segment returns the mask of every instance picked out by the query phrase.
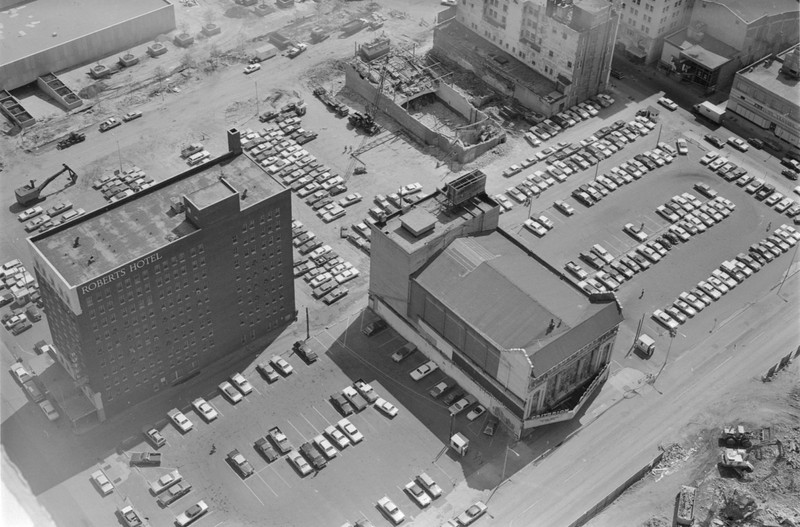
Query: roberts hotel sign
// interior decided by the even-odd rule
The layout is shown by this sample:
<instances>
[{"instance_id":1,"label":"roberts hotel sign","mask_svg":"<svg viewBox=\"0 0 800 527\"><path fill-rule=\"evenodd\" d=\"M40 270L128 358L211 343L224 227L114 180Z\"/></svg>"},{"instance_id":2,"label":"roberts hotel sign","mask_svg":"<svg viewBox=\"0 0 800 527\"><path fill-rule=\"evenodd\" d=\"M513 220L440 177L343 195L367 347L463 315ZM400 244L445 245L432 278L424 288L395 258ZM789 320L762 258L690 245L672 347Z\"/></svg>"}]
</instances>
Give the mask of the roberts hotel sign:
<instances>
[{"instance_id":1,"label":"roberts hotel sign","mask_svg":"<svg viewBox=\"0 0 800 527\"><path fill-rule=\"evenodd\" d=\"M129 271L133 273L157 261L162 259L161 254L155 253L130 263L127 267L122 267L109 273L102 277L87 283L81 287L81 293L85 295L118 279L125 277Z\"/></svg>"},{"instance_id":2,"label":"roberts hotel sign","mask_svg":"<svg viewBox=\"0 0 800 527\"><path fill-rule=\"evenodd\" d=\"M156 252L128 263L97 278L92 279L82 284L70 284L52 264L38 249L35 244L31 242L34 258L34 266L39 277L47 282L61 299L77 315L83 314L78 292L82 296L88 295L117 280L133 274L162 259L162 255Z\"/></svg>"}]
</instances>

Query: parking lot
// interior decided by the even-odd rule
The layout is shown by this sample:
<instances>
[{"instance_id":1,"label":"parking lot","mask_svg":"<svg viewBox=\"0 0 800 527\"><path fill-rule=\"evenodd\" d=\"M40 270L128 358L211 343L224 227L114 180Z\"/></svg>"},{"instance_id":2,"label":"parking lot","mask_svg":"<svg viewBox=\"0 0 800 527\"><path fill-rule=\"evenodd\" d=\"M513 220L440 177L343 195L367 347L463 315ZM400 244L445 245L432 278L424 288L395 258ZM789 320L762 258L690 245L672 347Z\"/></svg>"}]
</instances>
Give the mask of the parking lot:
<instances>
[{"instance_id":1,"label":"parking lot","mask_svg":"<svg viewBox=\"0 0 800 527\"><path fill-rule=\"evenodd\" d=\"M473 452L462 459L442 450L451 425L446 405L428 396L429 389L444 377L439 370L415 383L407 373L427 360L417 352L397 364L389 357L405 342L390 329L367 339L360 330L370 319L359 316L337 325L308 342L321 358L309 366L296 355L283 355L295 369L293 373L270 384L255 371L257 360L241 372L253 384L253 391L234 406L215 389L202 393L185 393L180 408L193 424L193 429L183 435L171 422L161 422L159 428L165 439L162 467L127 467L131 452L152 450L142 437L99 465L116 485L115 495L89 497L91 504L112 514L122 496L154 524L166 524L200 498L210 505L210 514L198 525L216 525L233 512L241 523L259 525L267 513L272 525L336 525L368 517L375 525L389 525L374 505L379 498L387 494L411 520L421 509L403 490L404 485L424 471L442 487L445 497L457 482L468 478L474 486L489 488L499 482L496 472L481 474L482 459L501 451L509 440L501 429L491 438L480 433L489 414L470 423L462 414L454 419L452 426L471 440ZM302 478L284 455L270 464L253 448L253 443L275 425L281 428L295 449L342 418L327 398L360 377L372 385L378 395L398 406L399 414L392 420L371 406L348 417L365 437L361 443L346 447L320 471ZM176 468L193 490L163 510L148 490L148 484ZM256 474L242 480L224 458L232 449L238 449L252 465ZM188 403L201 395L220 413L218 418L207 424ZM521 467L521 461L511 460L509 471ZM269 360L267 352L260 360Z\"/></svg>"}]
</instances>

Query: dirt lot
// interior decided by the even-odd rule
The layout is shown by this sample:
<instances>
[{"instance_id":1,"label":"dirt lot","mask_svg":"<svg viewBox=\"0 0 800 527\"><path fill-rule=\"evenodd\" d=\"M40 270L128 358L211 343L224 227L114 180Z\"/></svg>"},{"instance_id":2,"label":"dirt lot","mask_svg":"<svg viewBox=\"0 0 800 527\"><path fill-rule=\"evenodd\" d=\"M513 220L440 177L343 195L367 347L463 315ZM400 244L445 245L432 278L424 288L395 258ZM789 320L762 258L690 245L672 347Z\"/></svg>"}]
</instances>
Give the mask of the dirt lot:
<instances>
[{"instance_id":1,"label":"dirt lot","mask_svg":"<svg viewBox=\"0 0 800 527\"><path fill-rule=\"evenodd\" d=\"M683 484L698 488L695 516L698 525L763 527L800 524L800 411L800 363L796 363L769 383L752 383L748 393L735 394L725 403L703 413L684 429L678 443L665 445L666 453L663 462L587 525L591 527L626 525L645 527L666 527L674 525L676 498ZM718 466L720 450L718 438L723 426L734 424L736 419L750 431L770 427L771 438L759 449L757 440L748 458L756 470L742 478Z\"/></svg>"}]
</instances>

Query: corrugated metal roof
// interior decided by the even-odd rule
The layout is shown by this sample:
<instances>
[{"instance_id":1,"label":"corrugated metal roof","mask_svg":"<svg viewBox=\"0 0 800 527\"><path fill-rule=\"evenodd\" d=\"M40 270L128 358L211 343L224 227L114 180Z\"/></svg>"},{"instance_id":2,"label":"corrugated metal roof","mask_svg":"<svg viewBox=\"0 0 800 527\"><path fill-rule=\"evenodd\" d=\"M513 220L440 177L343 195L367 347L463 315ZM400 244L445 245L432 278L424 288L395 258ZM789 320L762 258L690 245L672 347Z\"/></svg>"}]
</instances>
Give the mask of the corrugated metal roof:
<instances>
[{"instance_id":1,"label":"corrugated metal roof","mask_svg":"<svg viewBox=\"0 0 800 527\"><path fill-rule=\"evenodd\" d=\"M615 304L591 304L586 297L564 282L497 231L489 234L456 239L416 277L417 282L462 319L502 349L521 348L526 350L534 366L534 373L539 375L622 320Z\"/></svg>"}]
</instances>

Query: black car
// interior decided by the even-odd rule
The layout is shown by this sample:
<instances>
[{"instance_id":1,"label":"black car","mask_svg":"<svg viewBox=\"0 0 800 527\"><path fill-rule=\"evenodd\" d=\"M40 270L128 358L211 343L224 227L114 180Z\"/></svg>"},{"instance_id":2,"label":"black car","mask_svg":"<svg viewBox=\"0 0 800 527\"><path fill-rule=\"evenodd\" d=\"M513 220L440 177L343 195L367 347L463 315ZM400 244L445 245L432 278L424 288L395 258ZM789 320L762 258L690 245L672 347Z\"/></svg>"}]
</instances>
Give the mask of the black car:
<instances>
[{"instance_id":1,"label":"black car","mask_svg":"<svg viewBox=\"0 0 800 527\"><path fill-rule=\"evenodd\" d=\"M462 398L465 394L465 392L459 389L454 389L445 395L442 401L446 406L450 406L456 401Z\"/></svg>"},{"instance_id":2,"label":"black car","mask_svg":"<svg viewBox=\"0 0 800 527\"><path fill-rule=\"evenodd\" d=\"M225 457L228 462L240 476L243 479L245 479L254 473L254 469L247 459L237 450L233 450Z\"/></svg>"},{"instance_id":3,"label":"black car","mask_svg":"<svg viewBox=\"0 0 800 527\"><path fill-rule=\"evenodd\" d=\"M332 395L331 394L330 399L333 405L342 415L346 417L354 413L353 407L350 403L344 396L342 393L336 393Z\"/></svg>"},{"instance_id":4,"label":"black car","mask_svg":"<svg viewBox=\"0 0 800 527\"><path fill-rule=\"evenodd\" d=\"M272 462L279 458L279 456L266 437L262 437L255 442L254 447L268 462Z\"/></svg>"},{"instance_id":5,"label":"black car","mask_svg":"<svg viewBox=\"0 0 800 527\"><path fill-rule=\"evenodd\" d=\"M362 333L369 337L378 333L382 331L388 327L386 322L382 319L379 319L369 324L362 329Z\"/></svg>"},{"instance_id":6,"label":"black car","mask_svg":"<svg viewBox=\"0 0 800 527\"><path fill-rule=\"evenodd\" d=\"M794 181L798 180L798 174L799 173L794 170L790 169L786 169L782 170L781 174L789 179Z\"/></svg>"},{"instance_id":7,"label":"black car","mask_svg":"<svg viewBox=\"0 0 800 527\"><path fill-rule=\"evenodd\" d=\"M621 80L625 78L625 75L621 71L613 69L611 69L610 73L613 78Z\"/></svg>"},{"instance_id":8,"label":"black car","mask_svg":"<svg viewBox=\"0 0 800 527\"><path fill-rule=\"evenodd\" d=\"M748 138L747 140L750 145L757 149L763 149L765 145L765 143L761 140L757 138Z\"/></svg>"},{"instance_id":9,"label":"black car","mask_svg":"<svg viewBox=\"0 0 800 527\"><path fill-rule=\"evenodd\" d=\"M718 148L720 148L724 147L726 143L725 140L711 134L706 134L705 136L704 134L704 139L711 144Z\"/></svg>"},{"instance_id":10,"label":"black car","mask_svg":"<svg viewBox=\"0 0 800 527\"><path fill-rule=\"evenodd\" d=\"M294 352L302 358L306 363L310 364L318 360L318 355L312 350L305 343L300 341L296 341L293 346Z\"/></svg>"},{"instance_id":11,"label":"black car","mask_svg":"<svg viewBox=\"0 0 800 527\"><path fill-rule=\"evenodd\" d=\"M310 442L306 442L301 445L299 450L303 455L311 464L316 470L320 470L325 467L327 463L324 457L320 454L318 450L314 448Z\"/></svg>"}]
</instances>

